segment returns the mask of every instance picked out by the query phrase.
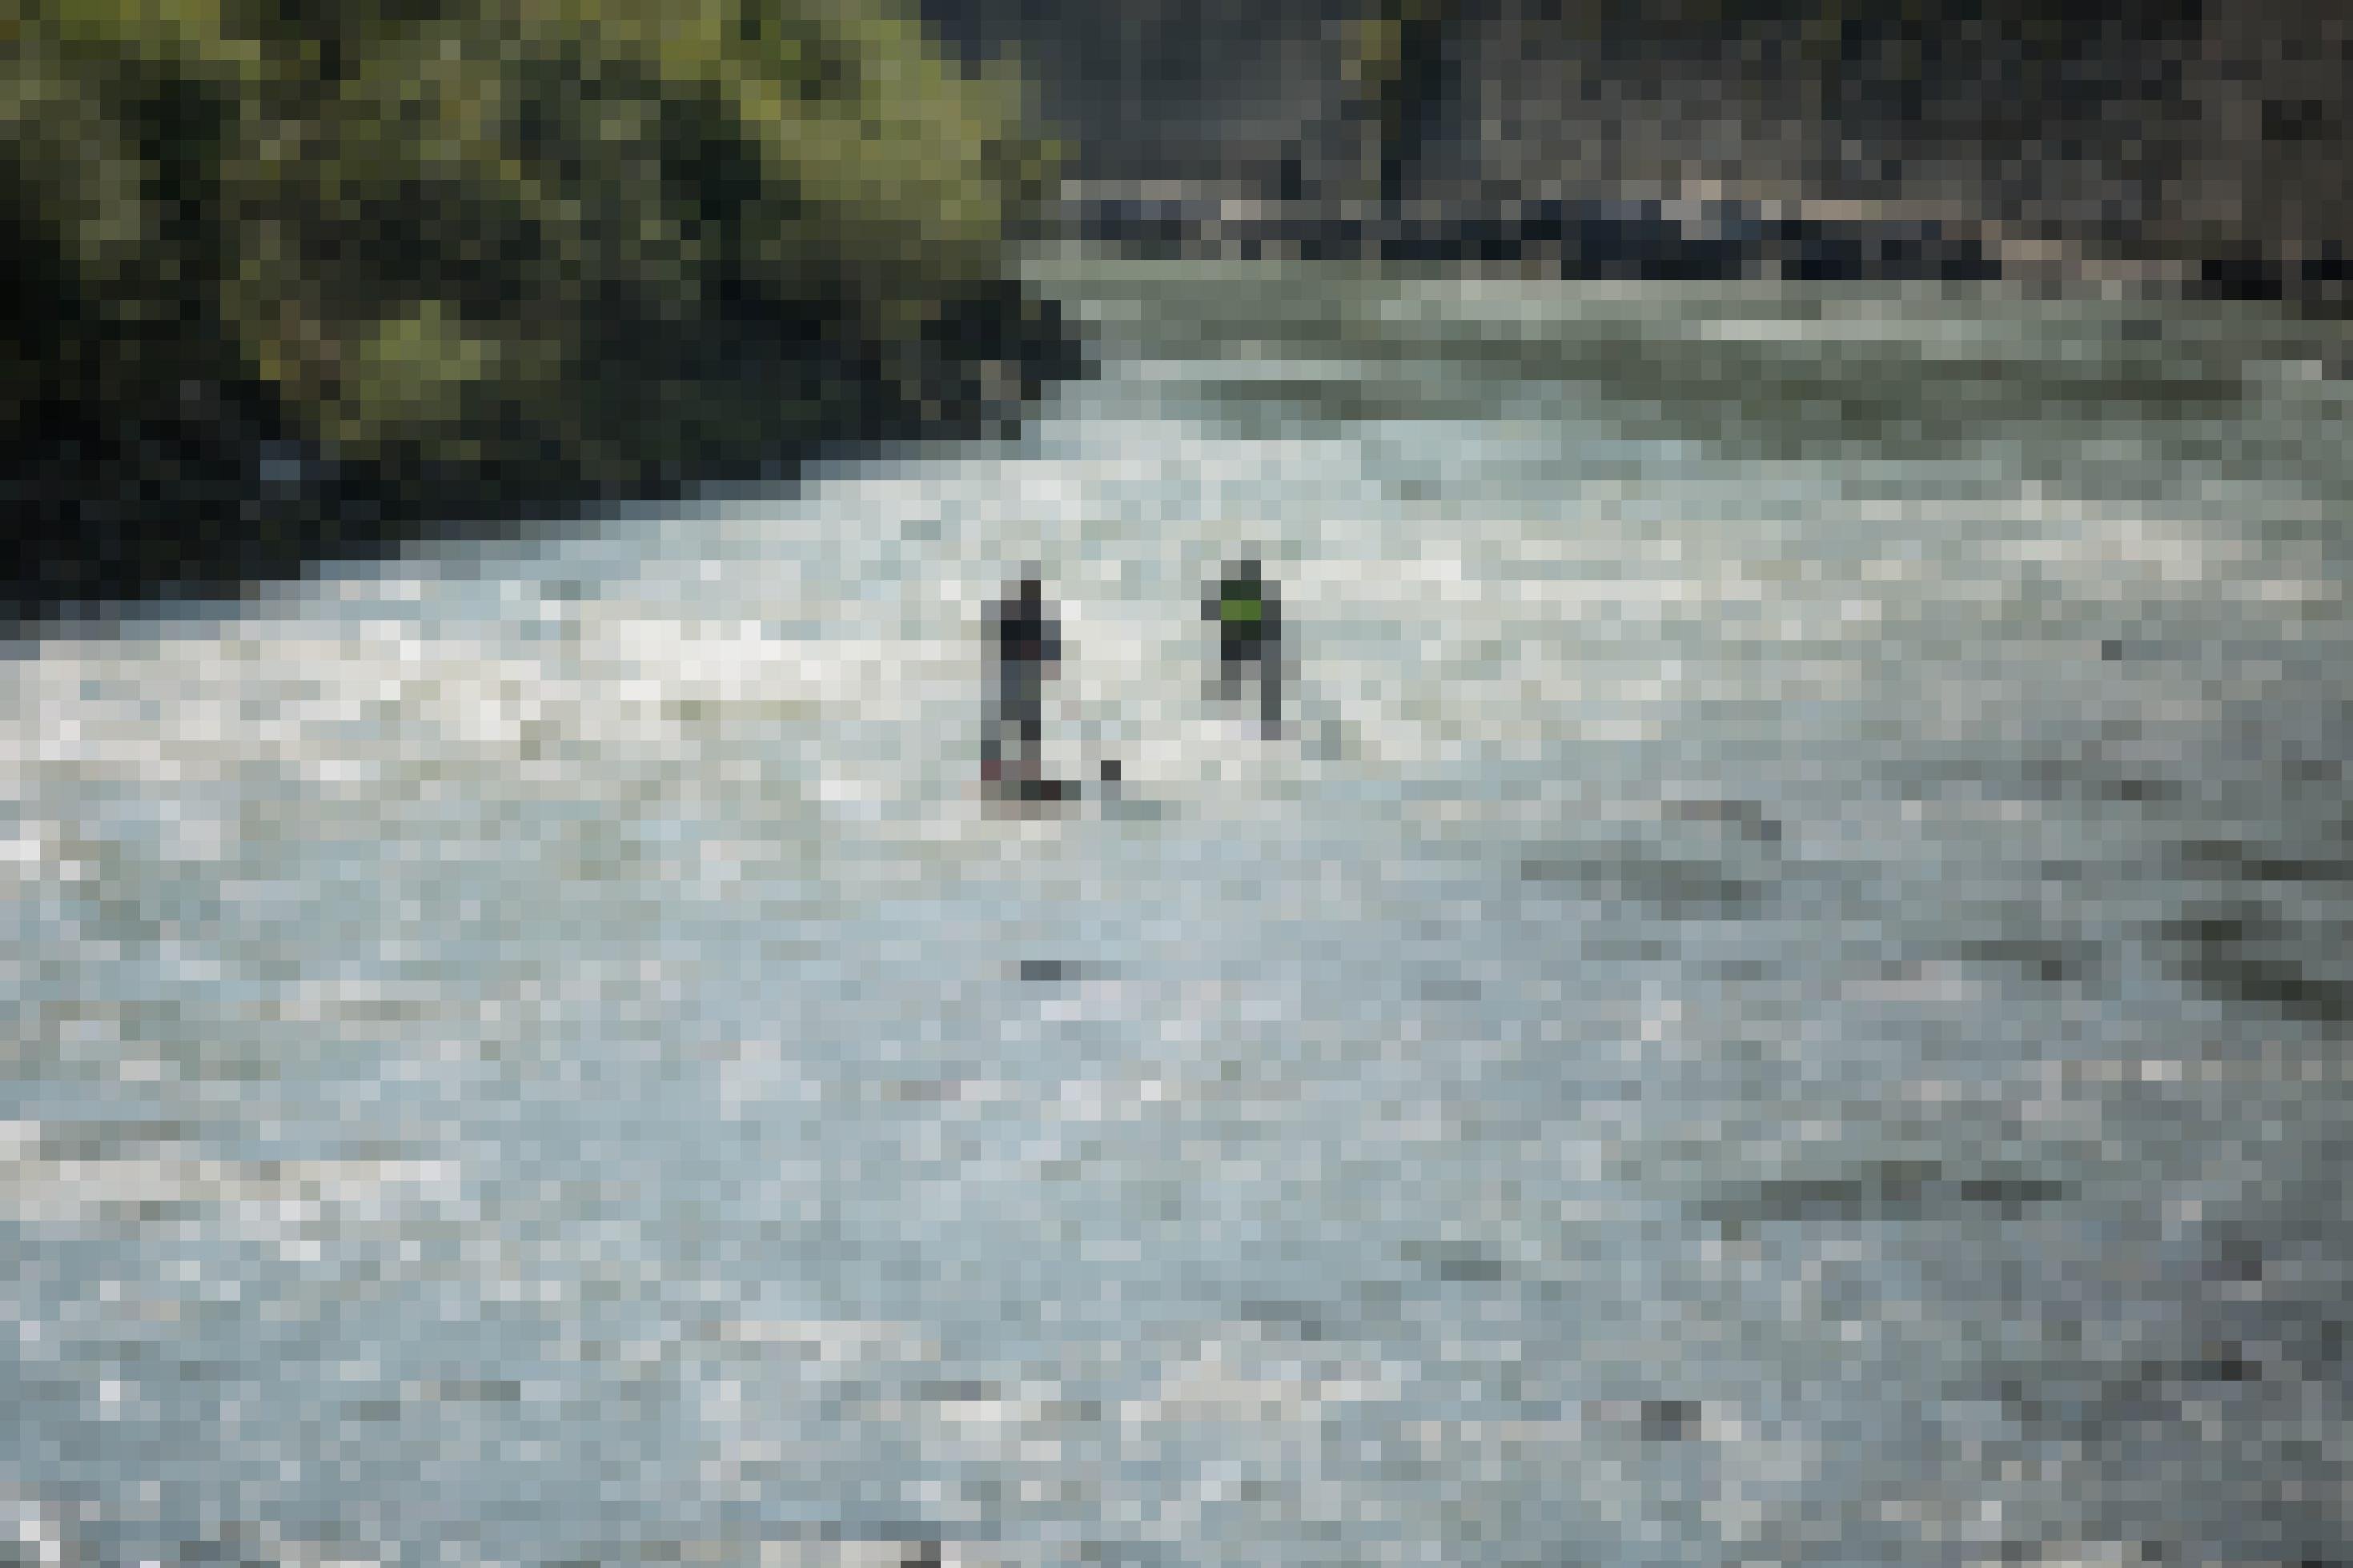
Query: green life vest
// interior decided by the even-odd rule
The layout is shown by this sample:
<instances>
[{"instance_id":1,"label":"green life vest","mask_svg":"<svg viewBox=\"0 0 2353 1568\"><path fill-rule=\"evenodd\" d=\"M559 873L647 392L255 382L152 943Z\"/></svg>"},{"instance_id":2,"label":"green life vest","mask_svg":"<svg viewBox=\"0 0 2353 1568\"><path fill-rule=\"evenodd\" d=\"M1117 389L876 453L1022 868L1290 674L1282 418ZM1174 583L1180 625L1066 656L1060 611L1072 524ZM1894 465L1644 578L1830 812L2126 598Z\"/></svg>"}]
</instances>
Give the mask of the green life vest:
<instances>
[{"instance_id":1,"label":"green life vest","mask_svg":"<svg viewBox=\"0 0 2353 1568\"><path fill-rule=\"evenodd\" d=\"M1263 610L1262 601L1255 597L1227 596L1220 605L1220 621L1229 625L1254 625L1261 620Z\"/></svg>"}]
</instances>

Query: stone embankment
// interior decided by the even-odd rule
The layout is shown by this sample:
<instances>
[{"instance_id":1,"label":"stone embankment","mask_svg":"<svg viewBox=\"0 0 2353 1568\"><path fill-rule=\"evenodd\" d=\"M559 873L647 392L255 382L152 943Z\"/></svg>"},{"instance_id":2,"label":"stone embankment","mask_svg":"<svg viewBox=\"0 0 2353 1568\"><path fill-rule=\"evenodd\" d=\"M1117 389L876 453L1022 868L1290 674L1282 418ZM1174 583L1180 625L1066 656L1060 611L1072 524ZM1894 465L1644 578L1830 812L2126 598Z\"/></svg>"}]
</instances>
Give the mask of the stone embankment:
<instances>
[{"instance_id":1,"label":"stone embankment","mask_svg":"<svg viewBox=\"0 0 2353 1568\"><path fill-rule=\"evenodd\" d=\"M1394 205L1279 201L1168 183L1073 185L1054 215L1052 237L1087 241L1154 257L1487 264L1584 279L1889 280L2015 281L2028 286L2283 300L2318 310L2347 308L2353 274L2346 257L2326 251L2299 258L2232 254L2192 260L2130 258L1944 206L1724 193L1624 195L1474 205L1429 200Z\"/></svg>"}]
</instances>

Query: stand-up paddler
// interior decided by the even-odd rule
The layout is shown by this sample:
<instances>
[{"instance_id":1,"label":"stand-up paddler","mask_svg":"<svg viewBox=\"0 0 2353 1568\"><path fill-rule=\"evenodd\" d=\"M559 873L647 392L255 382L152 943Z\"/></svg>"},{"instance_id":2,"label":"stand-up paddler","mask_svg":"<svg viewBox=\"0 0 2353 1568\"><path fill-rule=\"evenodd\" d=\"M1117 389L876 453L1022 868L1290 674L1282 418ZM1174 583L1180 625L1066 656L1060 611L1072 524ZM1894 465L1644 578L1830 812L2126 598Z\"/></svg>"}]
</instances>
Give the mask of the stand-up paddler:
<instances>
[{"instance_id":1,"label":"stand-up paddler","mask_svg":"<svg viewBox=\"0 0 2353 1568\"><path fill-rule=\"evenodd\" d=\"M1043 681L1059 670L1062 654L1060 629L1043 596L1041 582L1034 575L1022 577L1015 593L989 608L990 636L995 654L994 690L983 746L982 772L985 782L1037 784L1041 770ZM1010 730L1014 742L1009 758L1006 742Z\"/></svg>"},{"instance_id":2,"label":"stand-up paddler","mask_svg":"<svg viewBox=\"0 0 2353 1568\"><path fill-rule=\"evenodd\" d=\"M1203 617L1217 625L1219 648L1219 694L1232 700L1246 677L1254 677L1258 687L1261 729L1271 738L1281 731L1283 652L1280 602L1271 584L1265 580L1256 558L1246 558L1229 564L1203 604Z\"/></svg>"}]
</instances>

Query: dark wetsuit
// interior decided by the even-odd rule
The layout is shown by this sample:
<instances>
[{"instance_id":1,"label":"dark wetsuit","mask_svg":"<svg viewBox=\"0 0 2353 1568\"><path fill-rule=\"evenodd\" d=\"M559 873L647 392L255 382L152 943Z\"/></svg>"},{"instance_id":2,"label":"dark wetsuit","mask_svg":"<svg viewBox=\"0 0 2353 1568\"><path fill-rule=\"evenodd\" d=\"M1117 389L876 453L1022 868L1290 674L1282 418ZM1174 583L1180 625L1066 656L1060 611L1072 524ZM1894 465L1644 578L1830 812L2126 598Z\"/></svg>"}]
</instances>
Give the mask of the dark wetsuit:
<instances>
[{"instance_id":1,"label":"dark wetsuit","mask_svg":"<svg viewBox=\"0 0 2353 1568\"><path fill-rule=\"evenodd\" d=\"M1221 692L1230 697L1245 675L1254 673L1258 683L1261 726L1271 735L1280 727L1282 705L1282 646L1280 601L1271 584L1263 580L1255 562L1245 562L1229 570L1203 604L1203 617L1215 623L1219 629Z\"/></svg>"},{"instance_id":2,"label":"dark wetsuit","mask_svg":"<svg viewBox=\"0 0 2353 1568\"><path fill-rule=\"evenodd\" d=\"M1061 650L1059 629L1034 585L1026 584L1023 591L991 608L992 633L996 647L996 691L983 749L984 769L994 779L1005 763L1003 728L1010 723L1018 734L1018 754L1012 760L1017 773L1035 773L1039 764L1042 738L1042 680L1060 664Z\"/></svg>"}]
</instances>

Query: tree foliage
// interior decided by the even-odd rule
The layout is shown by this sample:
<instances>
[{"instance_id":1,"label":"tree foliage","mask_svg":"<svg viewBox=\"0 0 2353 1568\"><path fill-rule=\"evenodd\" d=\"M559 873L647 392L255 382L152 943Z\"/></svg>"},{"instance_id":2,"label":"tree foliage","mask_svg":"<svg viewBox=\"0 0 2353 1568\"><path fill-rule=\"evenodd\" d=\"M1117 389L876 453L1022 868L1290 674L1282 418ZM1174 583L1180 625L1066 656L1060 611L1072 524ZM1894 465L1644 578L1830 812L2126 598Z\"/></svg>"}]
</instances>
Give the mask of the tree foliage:
<instances>
[{"instance_id":1,"label":"tree foliage","mask_svg":"<svg viewBox=\"0 0 2353 1568\"><path fill-rule=\"evenodd\" d=\"M910 18L867 0L11 0L0 19L0 240L15 252L21 281L0 359L0 395L19 444L48 433L172 426L195 403L248 405L262 424L360 461L421 453L462 460L522 455L622 473L657 447L737 449L815 432L852 378L881 369L911 392L936 366L941 321L1001 284L1006 233L1048 180L1047 148L1025 130L1018 81L951 65Z\"/></svg>"}]
</instances>

